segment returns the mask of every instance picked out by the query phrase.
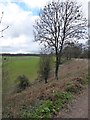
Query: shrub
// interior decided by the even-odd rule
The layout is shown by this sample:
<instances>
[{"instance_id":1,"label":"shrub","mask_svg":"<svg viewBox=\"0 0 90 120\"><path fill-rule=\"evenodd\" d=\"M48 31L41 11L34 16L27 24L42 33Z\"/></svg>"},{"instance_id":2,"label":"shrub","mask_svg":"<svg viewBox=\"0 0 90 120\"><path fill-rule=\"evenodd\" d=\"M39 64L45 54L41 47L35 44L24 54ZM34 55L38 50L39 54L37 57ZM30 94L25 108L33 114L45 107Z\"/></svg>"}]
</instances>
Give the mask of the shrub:
<instances>
[{"instance_id":1,"label":"shrub","mask_svg":"<svg viewBox=\"0 0 90 120\"><path fill-rule=\"evenodd\" d=\"M17 78L19 82L17 88L18 86L18 91L16 92L19 92L25 89L30 86L30 83L28 78L24 75L20 76L22 75L18 76L18 78Z\"/></svg>"},{"instance_id":2,"label":"shrub","mask_svg":"<svg viewBox=\"0 0 90 120\"><path fill-rule=\"evenodd\" d=\"M44 79L46 84L47 82L47 80L49 76L51 68L51 56L49 55L42 55L40 58L39 70L38 73L39 73L40 79Z\"/></svg>"}]
</instances>

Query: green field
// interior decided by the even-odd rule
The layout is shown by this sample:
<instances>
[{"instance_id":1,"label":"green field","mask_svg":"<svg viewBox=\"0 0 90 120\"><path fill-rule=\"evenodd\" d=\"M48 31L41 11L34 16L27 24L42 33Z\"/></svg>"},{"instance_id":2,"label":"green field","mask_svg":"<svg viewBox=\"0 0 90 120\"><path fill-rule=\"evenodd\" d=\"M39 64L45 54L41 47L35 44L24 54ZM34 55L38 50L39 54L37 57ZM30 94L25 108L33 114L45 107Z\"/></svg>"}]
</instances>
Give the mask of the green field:
<instances>
[{"instance_id":1,"label":"green field","mask_svg":"<svg viewBox=\"0 0 90 120\"><path fill-rule=\"evenodd\" d=\"M29 78L30 82L31 82L36 79L38 74L37 75L38 69L39 57L33 56L3 56L2 72L3 74L3 90L5 91L14 86L15 86L15 83L17 83L17 78L19 75L23 75L23 74L27 77ZM6 59L6 60L3 59L7 58Z\"/></svg>"}]
</instances>

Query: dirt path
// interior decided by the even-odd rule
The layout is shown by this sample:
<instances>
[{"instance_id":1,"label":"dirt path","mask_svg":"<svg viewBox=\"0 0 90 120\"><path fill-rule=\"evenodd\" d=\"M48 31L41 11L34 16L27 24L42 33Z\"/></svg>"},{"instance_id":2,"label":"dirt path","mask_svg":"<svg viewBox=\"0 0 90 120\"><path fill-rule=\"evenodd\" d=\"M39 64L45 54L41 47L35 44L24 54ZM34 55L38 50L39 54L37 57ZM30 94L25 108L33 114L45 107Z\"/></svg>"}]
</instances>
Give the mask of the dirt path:
<instances>
[{"instance_id":1,"label":"dirt path","mask_svg":"<svg viewBox=\"0 0 90 120\"><path fill-rule=\"evenodd\" d=\"M81 93L83 94L78 95L74 101L70 104L69 103L67 109L63 109L58 115L57 117L66 118L88 118L88 89L86 89Z\"/></svg>"}]
</instances>

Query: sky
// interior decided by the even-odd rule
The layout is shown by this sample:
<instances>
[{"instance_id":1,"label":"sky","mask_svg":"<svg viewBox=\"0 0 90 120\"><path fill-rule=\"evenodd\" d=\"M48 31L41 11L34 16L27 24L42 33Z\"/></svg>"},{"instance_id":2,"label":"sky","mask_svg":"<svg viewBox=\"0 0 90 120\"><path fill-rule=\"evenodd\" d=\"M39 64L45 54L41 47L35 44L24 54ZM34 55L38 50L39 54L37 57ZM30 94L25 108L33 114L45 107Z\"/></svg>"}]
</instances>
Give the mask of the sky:
<instances>
[{"instance_id":1,"label":"sky","mask_svg":"<svg viewBox=\"0 0 90 120\"><path fill-rule=\"evenodd\" d=\"M36 18L37 20L39 16L39 11L51 0L0 0L0 15L1 17L1 13L4 12L3 19L2 18L2 23L0 25L0 30L1 30L7 26L9 25L9 28L6 30L5 30L3 34L5 36L2 38L0 38L0 54L1 52L18 53L38 53L40 50L40 44L32 41L34 40L33 33L33 26L35 22ZM88 19L88 4L89 0L78 0L76 1L80 4L82 4L83 13ZM85 41L80 41L83 42Z\"/></svg>"}]
</instances>

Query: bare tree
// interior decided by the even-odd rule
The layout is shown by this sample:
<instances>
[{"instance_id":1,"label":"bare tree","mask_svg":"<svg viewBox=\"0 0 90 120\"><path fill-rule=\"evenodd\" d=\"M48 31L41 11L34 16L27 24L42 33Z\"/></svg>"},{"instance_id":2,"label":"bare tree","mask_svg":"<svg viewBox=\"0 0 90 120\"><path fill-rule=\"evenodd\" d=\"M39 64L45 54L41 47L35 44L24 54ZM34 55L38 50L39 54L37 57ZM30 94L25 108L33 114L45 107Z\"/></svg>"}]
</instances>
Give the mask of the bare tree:
<instances>
[{"instance_id":1,"label":"bare tree","mask_svg":"<svg viewBox=\"0 0 90 120\"><path fill-rule=\"evenodd\" d=\"M56 65L55 74L57 80L58 78L58 73L59 65L61 61L62 52L64 45L65 44L69 41L81 39L86 39L87 30L86 32L87 25L87 21L83 14L81 10L81 6L79 6L76 2L67 0L68 1L62 2L58 1L56 2L52 2L45 6L43 10L41 11L39 19L37 20L35 25L34 26L34 33L35 41L40 41L38 42L45 44L43 45L48 46L54 48L55 52L56 60Z\"/></svg>"},{"instance_id":2,"label":"bare tree","mask_svg":"<svg viewBox=\"0 0 90 120\"><path fill-rule=\"evenodd\" d=\"M6 26L6 27L0 30L0 35L1 33L0 38L4 37L3 36L3 32L7 29L8 29L9 26ZM2 12L1 18L0 21L0 25L2 22L4 12Z\"/></svg>"}]
</instances>

